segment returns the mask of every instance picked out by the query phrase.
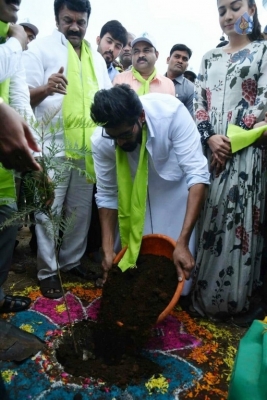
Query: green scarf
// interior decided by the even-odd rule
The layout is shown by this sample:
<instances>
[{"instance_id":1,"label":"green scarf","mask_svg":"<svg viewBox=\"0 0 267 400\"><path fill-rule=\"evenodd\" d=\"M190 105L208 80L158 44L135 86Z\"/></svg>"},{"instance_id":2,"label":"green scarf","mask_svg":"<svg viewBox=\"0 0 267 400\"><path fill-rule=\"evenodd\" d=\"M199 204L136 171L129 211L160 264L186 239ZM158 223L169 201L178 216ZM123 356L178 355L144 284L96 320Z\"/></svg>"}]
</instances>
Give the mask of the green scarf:
<instances>
[{"instance_id":1,"label":"green scarf","mask_svg":"<svg viewBox=\"0 0 267 400\"><path fill-rule=\"evenodd\" d=\"M141 87L138 89L137 94L140 96L146 94L148 94L150 90L150 83L154 78L156 76L157 72L155 68L154 69L153 73L151 74L147 80L143 78L137 70L133 67L132 68L132 72L135 78L141 83Z\"/></svg>"},{"instance_id":2,"label":"green scarf","mask_svg":"<svg viewBox=\"0 0 267 400\"><path fill-rule=\"evenodd\" d=\"M118 213L119 227L122 246L128 246L127 250L118 265L123 272L136 265L136 261L140 250L143 233L146 209L147 188L148 180L148 153L146 149L147 133L147 127L143 125L142 134L142 142L140 150L139 161L135 177L133 183L127 155L118 145L116 151L117 180L118 182Z\"/></svg>"},{"instance_id":3,"label":"green scarf","mask_svg":"<svg viewBox=\"0 0 267 400\"><path fill-rule=\"evenodd\" d=\"M0 205L6 204L12 202L16 199L16 194L14 180L14 176L13 172L2 167L0 163ZM10 79L6 79L4 82L0 83L0 97L2 97L5 103L9 105L9 95ZM4 22L0 21L0 45L5 43L7 35L9 28L9 24Z\"/></svg>"},{"instance_id":4,"label":"green scarf","mask_svg":"<svg viewBox=\"0 0 267 400\"><path fill-rule=\"evenodd\" d=\"M94 69L93 61L91 51L85 41L82 41L81 52L81 60L78 56L70 42L68 42L68 62L67 81L68 79L67 93L64 97L63 104L63 113L64 131L66 150L66 156L77 159L83 157L78 151L86 145L87 150L91 151L91 137L96 125L94 125L90 117L90 107L95 94L98 90L98 84ZM86 166L86 170L94 181L95 177L92 154L85 156Z\"/></svg>"}]
</instances>

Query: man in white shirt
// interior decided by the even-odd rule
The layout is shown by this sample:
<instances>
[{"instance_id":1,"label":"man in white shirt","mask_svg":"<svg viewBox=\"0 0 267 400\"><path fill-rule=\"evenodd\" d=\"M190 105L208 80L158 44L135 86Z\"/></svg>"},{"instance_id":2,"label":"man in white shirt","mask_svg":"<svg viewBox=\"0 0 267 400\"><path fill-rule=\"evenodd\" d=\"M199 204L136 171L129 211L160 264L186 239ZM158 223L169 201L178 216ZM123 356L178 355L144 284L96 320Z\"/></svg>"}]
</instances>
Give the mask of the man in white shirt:
<instances>
[{"instance_id":1,"label":"man in white shirt","mask_svg":"<svg viewBox=\"0 0 267 400\"><path fill-rule=\"evenodd\" d=\"M209 174L206 159L203 155L199 134L193 121L183 104L173 96L166 94L152 93L139 97L128 85L124 84L96 93L91 109L91 116L95 123L99 125L92 137L92 146L98 189L96 199L99 210L102 232L102 246L104 254L102 265L104 270L104 281L112 264L114 254L115 238L115 231L118 213L118 198L121 188L117 181L120 166L116 160L118 149L126 152L132 178L136 180L136 173L140 152L143 145L144 129L148 129L145 145L145 151L148 155L148 174L145 216L143 234L156 233L165 234L178 241L174 253L174 262L177 268L178 277L181 281L183 274L188 279L194 266L194 259L191 253L194 251L194 237L191 235L205 197L205 186L209 184Z\"/></svg>"},{"instance_id":2,"label":"man in white shirt","mask_svg":"<svg viewBox=\"0 0 267 400\"><path fill-rule=\"evenodd\" d=\"M37 120L41 121L45 114L53 114L52 125L62 126L69 116L80 116L87 122L89 115L89 109L94 95L97 90L111 86L104 60L98 52L92 50L91 46L84 39L91 10L89 0L55 0L54 5L56 22L58 29L52 35L31 43L23 58L27 76L27 81L30 89L31 101ZM87 182L86 178L80 175L77 169L73 168L69 171L64 171L64 181L56 186L53 207L56 207L59 214L64 210L64 215L69 218L75 211L75 220L72 227L72 232L64 236L59 254L59 262L61 270L82 274L80 267L80 260L84 253L86 246L86 237L90 223L92 199L93 184ZM62 296L62 291L57 273L56 258L53 241L44 225L47 221L46 216L37 214L36 232L38 245L37 260L38 277L42 294L47 297L58 298ZM86 169L93 176L93 166L92 157L86 166L87 160L78 153L73 155L64 148L69 147L66 143L77 144L79 149L85 145L90 148L90 136L92 132L92 128L87 129L71 127L71 129L58 129L55 135L55 142L61 149L57 156L62 158L62 162L70 157L78 169ZM51 135L48 135L44 145L44 153L49 152L48 148L51 140Z\"/></svg>"}]
</instances>

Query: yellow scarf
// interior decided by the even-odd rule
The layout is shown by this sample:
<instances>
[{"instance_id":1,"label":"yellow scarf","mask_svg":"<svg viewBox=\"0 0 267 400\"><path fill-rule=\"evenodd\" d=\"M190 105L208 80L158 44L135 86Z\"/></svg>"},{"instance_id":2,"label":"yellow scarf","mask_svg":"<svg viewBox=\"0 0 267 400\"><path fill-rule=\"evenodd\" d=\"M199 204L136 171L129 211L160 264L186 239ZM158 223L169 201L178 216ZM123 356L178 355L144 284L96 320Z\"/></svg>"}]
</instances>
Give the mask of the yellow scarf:
<instances>
[{"instance_id":1,"label":"yellow scarf","mask_svg":"<svg viewBox=\"0 0 267 400\"><path fill-rule=\"evenodd\" d=\"M133 67L132 68L132 72L135 78L141 83L141 87L138 89L137 94L140 96L146 94L148 94L150 90L150 83L155 77L157 73L155 67L153 73L149 76L147 80L143 78L139 72Z\"/></svg>"},{"instance_id":2,"label":"yellow scarf","mask_svg":"<svg viewBox=\"0 0 267 400\"><path fill-rule=\"evenodd\" d=\"M95 94L98 90L98 84L94 69L93 61L91 51L85 41L82 41L81 52L81 58L80 60L72 45L68 42L68 62L67 81L68 79L67 93L64 97L63 104L63 113L64 131L66 150L66 156L77 159L84 157L78 151L86 145L87 150L91 150L91 137L95 127L90 117L90 107ZM94 181L95 177L92 154L91 154L86 157L86 169Z\"/></svg>"},{"instance_id":3,"label":"yellow scarf","mask_svg":"<svg viewBox=\"0 0 267 400\"><path fill-rule=\"evenodd\" d=\"M16 194L14 180L14 175L12 171L5 169L0 163L0 205L7 204L13 202L16 198ZM10 79L6 79L4 82L0 83L0 95L3 99L6 104L9 104L9 95ZM7 35L9 28L9 24L0 21L0 44L5 43Z\"/></svg>"}]
</instances>

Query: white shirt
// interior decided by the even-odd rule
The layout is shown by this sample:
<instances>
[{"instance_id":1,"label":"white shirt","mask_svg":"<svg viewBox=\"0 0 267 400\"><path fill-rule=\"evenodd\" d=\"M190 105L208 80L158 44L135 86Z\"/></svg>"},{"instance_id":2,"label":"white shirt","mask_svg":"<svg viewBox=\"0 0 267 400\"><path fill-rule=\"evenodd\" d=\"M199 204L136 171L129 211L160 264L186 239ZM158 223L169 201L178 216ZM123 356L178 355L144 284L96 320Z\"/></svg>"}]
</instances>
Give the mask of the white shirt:
<instances>
[{"instance_id":1,"label":"white shirt","mask_svg":"<svg viewBox=\"0 0 267 400\"><path fill-rule=\"evenodd\" d=\"M68 41L63 34L55 30L52 35L32 41L29 45L28 50L23 53L23 60L26 72L27 81L29 88L35 88L44 85L48 82L48 78L53 74L58 72L61 67L65 67L63 74L67 77L68 46ZM63 95L59 94L53 94L55 95L46 97L38 106L33 109L37 120L41 120L46 114L56 113L51 122L54 126L58 122L62 125L62 111ZM89 46L92 52L94 67L99 89L107 89L112 86L107 71L106 64L102 56ZM56 144L62 147L64 143L63 129L61 128L56 134ZM50 142L49 128L47 128L47 141ZM63 156L65 151L61 151L57 156ZM90 110L87 111L90 115Z\"/></svg>"},{"instance_id":2,"label":"white shirt","mask_svg":"<svg viewBox=\"0 0 267 400\"><path fill-rule=\"evenodd\" d=\"M12 37L13 38L8 39L6 43L0 45L0 83L4 82L6 79L10 79L9 94L9 104L15 109L23 116L29 121L33 117L33 113L30 104L30 99L28 86L26 80L25 72L22 61L22 48L20 43L17 39Z\"/></svg>"},{"instance_id":3,"label":"white shirt","mask_svg":"<svg viewBox=\"0 0 267 400\"><path fill-rule=\"evenodd\" d=\"M148 128L148 135L146 147L149 154L149 176L154 176L149 181L149 186L159 188L165 180L174 183L170 186L175 186L179 187L179 182L185 178L187 188L199 183L208 184L210 175L208 169L207 160L203 154L199 133L190 115L184 105L174 97L167 94L151 93L140 97L145 113L145 117ZM117 189L116 168L115 145L113 140L105 139L101 136L102 128L98 127L91 138L95 169L97 178L97 185L98 189L96 197L98 207L117 209ZM135 174L140 149L140 145L133 153L127 153L133 177ZM165 203L172 202L166 192Z\"/></svg>"}]
</instances>

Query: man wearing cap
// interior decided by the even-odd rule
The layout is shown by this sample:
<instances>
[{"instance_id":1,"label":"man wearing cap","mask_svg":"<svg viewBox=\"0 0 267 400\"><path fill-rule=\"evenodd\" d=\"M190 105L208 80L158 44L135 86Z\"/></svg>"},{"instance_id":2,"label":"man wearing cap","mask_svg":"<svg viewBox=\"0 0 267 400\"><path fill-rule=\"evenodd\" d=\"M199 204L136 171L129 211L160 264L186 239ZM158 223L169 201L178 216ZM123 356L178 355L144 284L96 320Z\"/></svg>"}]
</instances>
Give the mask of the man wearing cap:
<instances>
[{"instance_id":1,"label":"man wearing cap","mask_svg":"<svg viewBox=\"0 0 267 400\"><path fill-rule=\"evenodd\" d=\"M186 107L190 113L193 118L193 104L194 88L194 84L184 77L184 73L188 66L188 62L192 55L192 51L188 47L183 44L175 44L170 51L170 55L167 59L168 69L165 75L172 80L175 87L175 95Z\"/></svg>"},{"instance_id":2,"label":"man wearing cap","mask_svg":"<svg viewBox=\"0 0 267 400\"><path fill-rule=\"evenodd\" d=\"M85 157L78 151L85 146L90 150L90 137L94 129L88 111L96 91L111 86L105 62L99 53L93 50L88 42L84 40L91 11L91 6L89 0L54 0L54 9L57 28L51 35L32 42L28 50L24 52L23 56L31 98L31 103L34 108L37 120L41 122L45 115L51 115L52 125L56 131L55 136L55 141L60 151L55 155L63 161L70 158L76 167L65 170L60 183L56 186L53 206L60 215L63 208L66 219L75 216L72 227L73 234L64 235L58 258L61 270L83 275L80 265L80 261L86 249L86 238L90 223L93 187L79 171L86 169L93 180L94 176L93 160L91 156ZM57 272L57 264L53 241L44 225L49 223L45 215L36 214L36 232L38 245L37 260L38 277L42 295L51 298L60 298L63 294ZM43 144L45 154L49 153L52 135L47 132L46 140ZM81 118L82 124L77 126L77 121L71 117ZM68 122L67 128L64 122Z\"/></svg>"},{"instance_id":3,"label":"man wearing cap","mask_svg":"<svg viewBox=\"0 0 267 400\"><path fill-rule=\"evenodd\" d=\"M21 25L23 27L25 32L27 36L27 44L29 44L32 40L36 39L36 35L37 36L39 32L38 28L34 25L28 22L23 22L18 25Z\"/></svg>"},{"instance_id":4,"label":"man wearing cap","mask_svg":"<svg viewBox=\"0 0 267 400\"><path fill-rule=\"evenodd\" d=\"M157 73L155 65L159 55L158 51L156 49L156 44L155 39L145 32L132 41L132 69L124 72L114 78L113 84L120 84L124 83L128 85L137 92L138 95L142 95L154 92L175 95L174 87L171 80Z\"/></svg>"},{"instance_id":5,"label":"man wearing cap","mask_svg":"<svg viewBox=\"0 0 267 400\"><path fill-rule=\"evenodd\" d=\"M97 51L101 54L104 59L106 63L108 72L111 82L112 82L114 78L120 72L114 67L113 63L119 55L124 46L127 44L127 32L120 22L116 20L112 20L104 24L100 31L100 35L97 37L96 42L98 46Z\"/></svg>"}]
</instances>

